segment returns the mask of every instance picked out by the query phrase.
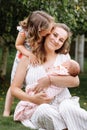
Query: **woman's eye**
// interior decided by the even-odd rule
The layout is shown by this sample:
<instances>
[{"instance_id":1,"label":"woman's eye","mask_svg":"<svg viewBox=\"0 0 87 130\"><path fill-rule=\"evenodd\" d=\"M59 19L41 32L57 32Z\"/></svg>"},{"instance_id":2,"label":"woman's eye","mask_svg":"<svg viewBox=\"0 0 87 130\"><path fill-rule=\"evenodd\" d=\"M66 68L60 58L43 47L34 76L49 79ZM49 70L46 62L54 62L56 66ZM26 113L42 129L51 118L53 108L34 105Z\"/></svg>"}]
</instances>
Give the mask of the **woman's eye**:
<instances>
[{"instance_id":1,"label":"woman's eye","mask_svg":"<svg viewBox=\"0 0 87 130\"><path fill-rule=\"evenodd\" d=\"M64 42L63 39L58 39L62 42Z\"/></svg>"},{"instance_id":2,"label":"woman's eye","mask_svg":"<svg viewBox=\"0 0 87 130\"><path fill-rule=\"evenodd\" d=\"M55 34L53 34L56 38L58 35L54 33Z\"/></svg>"}]
</instances>

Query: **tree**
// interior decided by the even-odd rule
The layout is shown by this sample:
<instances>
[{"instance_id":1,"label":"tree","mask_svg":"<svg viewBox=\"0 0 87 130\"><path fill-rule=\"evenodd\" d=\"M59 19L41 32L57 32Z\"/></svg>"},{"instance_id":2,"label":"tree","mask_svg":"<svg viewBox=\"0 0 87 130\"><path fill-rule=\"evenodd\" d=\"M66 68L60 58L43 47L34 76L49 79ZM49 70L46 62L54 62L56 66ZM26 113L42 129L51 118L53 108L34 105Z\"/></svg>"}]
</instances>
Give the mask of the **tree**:
<instances>
[{"instance_id":1,"label":"tree","mask_svg":"<svg viewBox=\"0 0 87 130\"><path fill-rule=\"evenodd\" d=\"M86 32L87 34L87 0L71 0L73 1L67 0L12 0L0 0L0 19L1 17L0 24L0 46L2 47L2 61L4 61L1 65L2 66L0 70L0 77L4 77L6 75L6 71L3 70L6 70L6 63L7 56L9 53L9 47L10 49L13 45L14 47L15 39L17 34L16 27L17 26L19 21L23 19L24 17L28 16L31 11L38 10L43 10L49 13L53 16L54 16L57 22L61 22L67 24L71 29L74 35L73 36L73 37L77 37L85 34ZM81 51L83 56L79 56L77 59L78 59L80 58L79 57L83 57L84 55L84 50ZM83 61L80 61L79 60L80 66L82 62ZM4 67L3 63L4 65L5 63L5 69ZM5 52L6 49L7 54ZM77 44L79 45L83 44L81 43L82 44ZM80 48L82 49L81 47L77 47ZM6 57L6 59L5 59L4 57ZM6 60L3 60L3 57L4 59ZM78 50L77 52L79 52ZM5 54L5 56L3 55ZM84 46L84 43L83 45Z\"/></svg>"},{"instance_id":2,"label":"tree","mask_svg":"<svg viewBox=\"0 0 87 130\"><path fill-rule=\"evenodd\" d=\"M18 0L10 1L12 0L5 1L7 0L1 0L0 3L0 19L1 17L0 24L0 46L2 49L2 54L0 68L0 78L4 78L6 74L7 60L9 52L9 48L10 48L14 45L16 36L17 35L16 26L17 26L19 21L22 19L23 19L24 15L25 17L28 12L26 10L25 6L23 5L19 2L16 1Z\"/></svg>"}]
</instances>

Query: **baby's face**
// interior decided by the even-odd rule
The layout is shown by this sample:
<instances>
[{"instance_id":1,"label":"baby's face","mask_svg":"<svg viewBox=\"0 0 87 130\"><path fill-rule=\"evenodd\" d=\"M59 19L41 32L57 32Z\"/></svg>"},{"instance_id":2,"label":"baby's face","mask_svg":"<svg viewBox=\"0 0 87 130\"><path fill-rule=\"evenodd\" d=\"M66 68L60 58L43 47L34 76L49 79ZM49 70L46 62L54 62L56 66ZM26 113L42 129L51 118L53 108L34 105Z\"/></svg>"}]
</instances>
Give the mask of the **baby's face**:
<instances>
[{"instance_id":1,"label":"baby's face","mask_svg":"<svg viewBox=\"0 0 87 130\"><path fill-rule=\"evenodd\" d=\"M66 61L62 63L62 67L63 66L68 70L70 67L70 61Z\"/></svg>"}]
</instances>

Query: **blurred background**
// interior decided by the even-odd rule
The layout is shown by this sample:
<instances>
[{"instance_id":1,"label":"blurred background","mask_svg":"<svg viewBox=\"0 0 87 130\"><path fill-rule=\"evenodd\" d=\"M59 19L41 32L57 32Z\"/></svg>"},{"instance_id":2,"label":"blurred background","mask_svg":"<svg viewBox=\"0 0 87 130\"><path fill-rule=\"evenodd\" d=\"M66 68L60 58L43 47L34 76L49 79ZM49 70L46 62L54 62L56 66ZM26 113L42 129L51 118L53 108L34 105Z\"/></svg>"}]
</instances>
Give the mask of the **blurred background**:
<instances>
[{"instance_id":1,"label":"blurred background","mask_svg":"<svg viewBox=\"0 0 87 130\"><path fill-rule=\"evenodd\" d=\"M3 106L6 92L10 84L10 79L11 71L16 52L15 45L15 41L18 33L16 28L18 25L19 21L23 20L25 18L33 11L38 10L42 10L47 12L52 15L55 19L56 22L59 22L67 24L70 27L73 34L71 43L70 54L72 58L79 62L81 68L81 72L79 76L80 78L80 85L78 88L74 88L70 89L70 90L73 96L74 95L80 96L80 100L81 106L87 109L87 63L87 0L0 0L0 101L2 105L1 104L0 115L2 112Z\"/></svg>"}]
</instances>

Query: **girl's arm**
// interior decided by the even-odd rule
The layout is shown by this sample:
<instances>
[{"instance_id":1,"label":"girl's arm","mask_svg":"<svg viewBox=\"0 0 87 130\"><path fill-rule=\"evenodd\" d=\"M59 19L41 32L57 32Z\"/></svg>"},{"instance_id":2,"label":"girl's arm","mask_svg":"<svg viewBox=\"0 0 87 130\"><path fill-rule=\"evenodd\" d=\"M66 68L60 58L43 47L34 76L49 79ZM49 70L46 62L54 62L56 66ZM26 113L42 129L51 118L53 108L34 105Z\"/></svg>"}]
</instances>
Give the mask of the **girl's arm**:
<instances>
[{"instance_id":1,"label":"girl's arm","mask_svg":"<svg viewBox=\"0 0 87 130\"><path fill-rule=\"evenodd\" d=\"M38 64L38 61L36 57L33 53L26 49L24 45L26 37L27 36L23 33L25 32L19 32L16 40L16 46L15 44L17 51L18 49L21 53L29 58L29 62L34 65L34 64Z\"/></svg>"},{"instance_id":2,"label":"girl's arm","mask_svg":"<svg viewBox=\"0 0 87 130\"><path fill-rule=\"evenodd\" d=\"M31 52L25 48L24 44L25 42L26 36L24 32L19 32L17 38L16 37L16 41L15 45L17 50L18 50L24 55L28 57L29 57L29 56Z\"/></svg>"}]
</instances>

